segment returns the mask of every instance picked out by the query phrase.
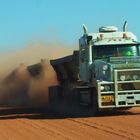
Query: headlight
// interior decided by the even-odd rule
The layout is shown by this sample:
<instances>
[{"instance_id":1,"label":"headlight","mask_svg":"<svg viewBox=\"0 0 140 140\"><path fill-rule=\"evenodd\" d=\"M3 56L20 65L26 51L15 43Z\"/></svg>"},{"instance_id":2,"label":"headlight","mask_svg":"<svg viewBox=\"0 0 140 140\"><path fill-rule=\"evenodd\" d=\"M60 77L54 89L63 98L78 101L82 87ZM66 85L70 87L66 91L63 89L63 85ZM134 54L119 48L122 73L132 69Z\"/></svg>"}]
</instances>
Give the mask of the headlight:
<instances>
[{"instance_id":1,"label":"headlight","mask_svg":"<svg viewBox=\"0 0 140 140\"><path fill-rule=\"evenodd\" d=\"M105 91L110 91L111 89L112 88L108 85L105 85L104 88Z\"/></svg>"},{"instance_id":2,"label":"headlight","mask_svg":"<svg viewBox=\"0 0 140 140\"><path fill-rule=\"evenodd\" d=\"M133 75L133 80L137 80L138 79L138 75Z\"/></svg>"},{"instance_id":3,"label":"headlight","mask_svg":"<svg viewBox=\"0 0 140 140\"><path fill-rule=\"evenodd\" d=\"M125 75L121 75L120 78L121 81L123 81L127 78L126 77Z\"/></svg>"},{"instance_id":4,"label":"headlight","mask_svg":"<svg viewBox=\"0 0 140 140\"><path fill-rule=\"evenodd\" d=\"M108 65L104 64L106 65L103 65L102 69L103 67L103 71L106 71L108 69Z\"/></svg>"},{"instance_id":5,"label":"headlight","mask_svg":"<svg viewBox=\"0 0 140 140\"><path fill-rule=\"evenodd\" d=\"M100 90L101 89L102 92L104 90L104 86L101 86Z\"/></svg>"},{"instance_id":6,"label":"headlight","mask_svg":"<svg viewBox=\"0 0 140 140\"><path fill-rule=\"evenodd\" d=\"M108 68L108 64L107 66L106 64L102 66L103 72L102 70L103 75L106 75L106 71Z\"/></svg>"},{"instance_id":7,"label":"headlight","mask_svg":"<svg viewBox=\"0 0 140 140\"><path fill-rule=\"evenodd\" d=\"M108 85L103 85L105 86L101 86L101 91L110 91L111 89L112 88Z\"/></svg>"}]
</instances>

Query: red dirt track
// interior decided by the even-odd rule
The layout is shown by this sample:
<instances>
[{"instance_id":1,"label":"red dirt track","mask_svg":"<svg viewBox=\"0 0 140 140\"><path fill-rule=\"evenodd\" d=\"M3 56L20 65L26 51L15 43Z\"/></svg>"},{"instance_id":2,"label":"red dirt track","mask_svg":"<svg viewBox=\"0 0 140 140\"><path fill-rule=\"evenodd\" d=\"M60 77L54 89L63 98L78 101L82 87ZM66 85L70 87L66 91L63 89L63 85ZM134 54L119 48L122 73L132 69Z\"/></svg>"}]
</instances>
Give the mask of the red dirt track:
<instances>
[{"instance_id":1,"label":"red dirt track","mask_svg":"<svg viewBox=\"0 0 140 140\"><path fill-rule=\"evenodd\" d=\"M129 139L140 140L140 108L136 108L132 109L128 112L118 112L114 114L103 114L97 117L78 117L60 116L56 114L47 111L39 113L38 111L31 109L26 109L22 108L16 109L9 109L5 108L0 110L0 140L26 140L24 139L31 140L67 140L65 139L72 140L107 140L125 140Z\"/></svg>"}]
</instances>

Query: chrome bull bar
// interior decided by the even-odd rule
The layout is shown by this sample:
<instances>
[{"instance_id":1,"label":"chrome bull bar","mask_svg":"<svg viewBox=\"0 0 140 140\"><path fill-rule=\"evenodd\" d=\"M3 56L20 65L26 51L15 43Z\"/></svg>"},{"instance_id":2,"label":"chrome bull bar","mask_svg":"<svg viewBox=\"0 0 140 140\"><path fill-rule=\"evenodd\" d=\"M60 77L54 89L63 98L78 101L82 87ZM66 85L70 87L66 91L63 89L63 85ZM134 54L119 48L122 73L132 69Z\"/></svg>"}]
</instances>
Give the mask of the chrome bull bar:
<instances>
[{"instance_id":1,"label":"chrome bull bar","mask_svg":"<svg viewBox=\"0 0 140 140\"><path fill-rule=\"evenodd\" d=\"M115 86L114 84L115 96L115 106L118 107L136 106L140 106L140 69L121 69L119 70L114 70L114 82ZM121 76L124 76L124 78L121 78Z\"/></svg>"},{"instance_id":2,"label":"chrome bull bar","mask_svg":"<svg viewBox=\"0 0 140 140\"><path fill-rule=\"evenodd\" d=\"M97 81L98 98L98 102L99 108L114 108L125 107L123 108L129 107L140 106L140 69L117 69L115 70L114 71L114 81L110 82L106 81ZM102 90L102 87L106 87L108 86L111 88L108 90ZM125 76L125 78L120 78L121 75ZM138 74L137 77L133 75Z\"/></svg>"}]
</instances>

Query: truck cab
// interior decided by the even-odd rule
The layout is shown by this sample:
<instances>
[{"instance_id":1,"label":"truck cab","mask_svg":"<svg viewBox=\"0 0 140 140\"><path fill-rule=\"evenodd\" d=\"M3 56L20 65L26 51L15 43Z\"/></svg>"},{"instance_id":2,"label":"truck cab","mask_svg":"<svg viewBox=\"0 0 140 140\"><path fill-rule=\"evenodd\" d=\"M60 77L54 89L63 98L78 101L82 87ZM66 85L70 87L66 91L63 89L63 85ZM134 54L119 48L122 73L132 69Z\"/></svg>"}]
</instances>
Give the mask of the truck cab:
<instances>
[{"instance_id":1,"label":"truck cab","mask_svg":"<svg viewBox=\"0 0 140 140\"><path fill-rule=\"evenodd\" d=\"M126 31L126 24L125 22L123 31L118 31L118 28L114 26L108 26L99 28L99 33L88 33L85 25L83 26L84 32L83 36L79 40L79 74L80 80L87 84L89 87L93 87L95 89L97 96L98 107L101 109L110 108L127 108L136 106L140 106L140 50L139 46L140 44L137 40L137 37L131 32Z\"/></svg>"}]
</instances>

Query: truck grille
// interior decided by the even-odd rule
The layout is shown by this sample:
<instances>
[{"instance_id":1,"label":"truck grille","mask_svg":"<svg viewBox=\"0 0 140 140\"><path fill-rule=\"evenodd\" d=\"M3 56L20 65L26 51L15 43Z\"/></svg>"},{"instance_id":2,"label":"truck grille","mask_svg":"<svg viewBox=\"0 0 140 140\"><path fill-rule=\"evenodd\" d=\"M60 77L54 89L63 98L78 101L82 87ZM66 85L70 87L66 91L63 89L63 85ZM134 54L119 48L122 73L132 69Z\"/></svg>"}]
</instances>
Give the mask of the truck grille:
<instances>
[{"instance_id":1,"label":"truck grille","mask_svg":"<svg viewBox=\"0 0 140 140\"><path fill-rule=\"evenodd\" d=\"M117 107L130 106L136 106L140 105L140 69L125 69L121 70L114 70L114 74L115 94L115 102Z\"/></svg>"},{"instance_id":2,"label":"truck grille","mask_svg":"<svg viewBox=\"0 0 140 140\"><path fill-rule=\"evenodd\" d=\"M109 60L111 63L116 63L114 64L122 63L120 64L128 62L129 63L140 63L140 57L139 56L135 57L137 56L133 57L110 57Z\"/></svg>"},{"instance_id":3,"label":"truck grille","mask_svg":"<svg viewBox=\"0 0 140 140\"><path fill-rule=\"evenodd\" d=\"M107 81L98 81L98 88L99 108L123 108L129 107L140 106L140 69L115 69L114 72L114 81L109 82ZM119 77L122 76L121 78Z\"/></svg>"},{"instance_id":4,"label":"truck grille","mask_svg":"<svg viewBox=\"0 0 140 140\"><path fill-rule=\"evenodd\" d=\"M128 70L123 70L125 71L118 71L117 78L118 81L125 81L136 80L140 80L140 70L136 70L132 71Z\"/></svg>"}]
</instances>

